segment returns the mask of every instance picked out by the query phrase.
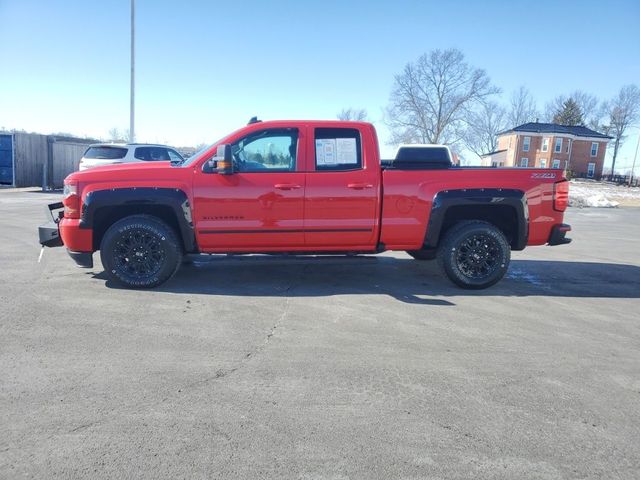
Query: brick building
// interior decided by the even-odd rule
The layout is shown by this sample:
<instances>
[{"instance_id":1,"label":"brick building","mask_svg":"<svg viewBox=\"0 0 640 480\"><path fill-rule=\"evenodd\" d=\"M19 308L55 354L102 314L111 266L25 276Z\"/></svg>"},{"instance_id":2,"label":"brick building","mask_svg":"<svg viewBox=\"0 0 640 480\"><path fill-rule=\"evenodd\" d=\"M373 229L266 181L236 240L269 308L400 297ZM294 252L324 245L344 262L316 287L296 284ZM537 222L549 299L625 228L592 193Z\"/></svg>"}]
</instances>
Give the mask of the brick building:
<instances>
[{"instance_id":1,"label":"brick building","mask_svg":"<svg viewBox=\"0 0 640 480\"><path fill-rule=\"evenodd\" d=\"M561 168L572 172L574 176L600 179L602 174L606 149L611 137L582 126L565 126L557 124L530 122L498 134L498 145L496 151L481 156L483 166L545 168Z\"/></svg>"}]
</instances>

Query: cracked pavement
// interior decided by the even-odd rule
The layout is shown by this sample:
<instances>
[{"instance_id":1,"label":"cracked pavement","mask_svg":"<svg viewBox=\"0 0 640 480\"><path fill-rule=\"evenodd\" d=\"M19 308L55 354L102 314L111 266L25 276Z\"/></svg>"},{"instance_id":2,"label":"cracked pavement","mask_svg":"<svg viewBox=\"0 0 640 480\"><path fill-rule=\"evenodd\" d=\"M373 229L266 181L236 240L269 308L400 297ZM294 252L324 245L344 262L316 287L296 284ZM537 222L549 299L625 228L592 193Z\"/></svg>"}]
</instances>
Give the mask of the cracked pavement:
<instances>
[{"instance_id":1,"label":"cracked pavement","mask_svg":"<svg viewBox=\"0 0 640 480\"><path fill-rule=\"evenodd\" d=\"M515 253L509 276L490 291L468 292L451 286L432 262L416 262L403 253L349 257L218 256L197 258L166 285L151 291L125 291L107 283L96 254L94 270L77 269L62 249L48 249L39 265L36 226L44 222L44 205L60 195L0 190L1 226L0 287L0 478L299 478L304 479L471 478L636 478L640 467L640 259L636 245L640 232L640 209L570 210L566 219L574 226L574 243L560 248L538 247Z\"/></svg>"}]
</instances>

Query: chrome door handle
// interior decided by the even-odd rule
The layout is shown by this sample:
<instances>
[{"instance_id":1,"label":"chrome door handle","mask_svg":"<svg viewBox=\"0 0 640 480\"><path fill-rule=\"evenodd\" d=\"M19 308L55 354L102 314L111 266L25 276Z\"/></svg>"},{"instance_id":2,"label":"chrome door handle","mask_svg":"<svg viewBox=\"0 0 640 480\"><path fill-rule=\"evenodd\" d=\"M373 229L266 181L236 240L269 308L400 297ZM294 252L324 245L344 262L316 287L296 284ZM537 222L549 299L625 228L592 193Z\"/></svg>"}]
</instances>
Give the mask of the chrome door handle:
<instances>
[{"instance_id":1,"label":"chrome door handle","mask_svg":"<svg viewBox=\"0 0 640 480\"><path fill-rule=\"evenodd\" d=\"M372 188L373 186L372 184L364 183L350 183L346 186L349 188L354 189L359 189Z\"/></svg>"}]
</instances>

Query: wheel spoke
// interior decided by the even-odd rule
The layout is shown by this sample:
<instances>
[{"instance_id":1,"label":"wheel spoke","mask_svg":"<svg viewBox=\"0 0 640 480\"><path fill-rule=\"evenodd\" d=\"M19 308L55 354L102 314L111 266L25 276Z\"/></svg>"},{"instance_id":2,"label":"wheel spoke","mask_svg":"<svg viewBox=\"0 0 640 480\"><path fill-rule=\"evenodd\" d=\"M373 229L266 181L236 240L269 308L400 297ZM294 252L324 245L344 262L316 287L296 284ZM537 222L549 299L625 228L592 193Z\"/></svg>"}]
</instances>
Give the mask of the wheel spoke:
<instances>
[{"instance_id":1,"label":"wheel spoke","mask_svg":"<svg viewBox=\"0 0 640 480\"><path fill-rule=\"evenodd\" d=\"M113 254L115 262L115 268L126 274L139 278L145 278L156 274L162 267L165 257L165 253L162 244L155 235L146 231L139 229L126 231L118 240L113 247Z\"/></svg>"},{"instance_id":2,"label":"wheel spoke","mask_svg":"<svg viewBox=\"0 0 640 480\"><path fill-rule=\"evenodd\" d=\"M456 261L458 268L465 276L476 279L481 279L491 275L498 267L499 263L498 259L500 250L498 243L493 237L483 234L473 234L462 240L457 250L456 257Z\"/></svg>"}]
</instances>

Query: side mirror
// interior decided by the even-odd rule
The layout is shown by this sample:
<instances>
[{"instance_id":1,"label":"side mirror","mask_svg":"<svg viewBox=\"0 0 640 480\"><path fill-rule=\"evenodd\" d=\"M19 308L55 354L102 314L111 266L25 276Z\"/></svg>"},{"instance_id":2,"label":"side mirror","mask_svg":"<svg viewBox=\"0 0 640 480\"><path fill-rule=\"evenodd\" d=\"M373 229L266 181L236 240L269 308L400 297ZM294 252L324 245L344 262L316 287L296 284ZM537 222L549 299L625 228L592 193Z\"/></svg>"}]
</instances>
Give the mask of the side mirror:
<instances>
[{"instance_id":1,"label":"side mirror","mask_svg":"<svg viewBox=\"0 0 640 480\"><path fill-rule=\"evenodd\" d=\"M215 156L203 164L203 173L216 173L224 175L228 175L233 174L233 160L231 152L231 146L227 144L218 145Z\"/></svg>"},{"instance_id":2,"label":"side mirror","mask_svg":"<svg viewBox=\"0 0 640 480\"><path fill-rule=\"evenodd\" d=\"M217 147L217 152L213 159L216 163L216 171L220 174L224 175L228 175L233 173L233 161L231 151L231 146L228 144L222 144Z\"/></svg>"}]
</instances>

